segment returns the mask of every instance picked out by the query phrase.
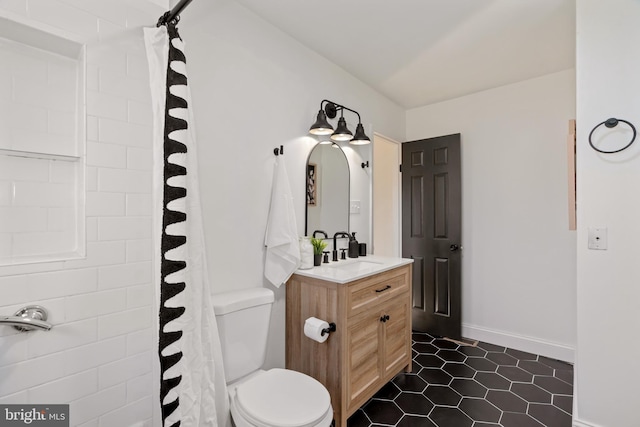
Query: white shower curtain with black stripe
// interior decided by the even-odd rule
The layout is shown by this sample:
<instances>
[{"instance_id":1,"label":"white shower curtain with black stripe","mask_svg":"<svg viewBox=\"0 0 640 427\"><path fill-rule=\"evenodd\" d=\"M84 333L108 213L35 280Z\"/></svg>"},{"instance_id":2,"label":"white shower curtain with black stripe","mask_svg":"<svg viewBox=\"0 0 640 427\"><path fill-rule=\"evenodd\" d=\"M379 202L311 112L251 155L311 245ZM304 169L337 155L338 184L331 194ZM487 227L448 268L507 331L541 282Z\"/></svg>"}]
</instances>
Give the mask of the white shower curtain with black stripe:
<instances>
[{"instance_id":1,"label":"white shower curtain with black stripe","mask_svg":"<svg viewBox=\"0 0 640 427\"><path fill-rule=\"evenodd\" d=\"M157 309L158 355L155 371L157 388L155 414L163 427L189 427L228 426L229 412L220 345L216 322L211 302L206 263L201 209L197 177L197 159L190 94L187 79L184 45L173 23L157 28L145 28L144 32L150 75L154 120L154 261Z\"/></svg>"}]
</instances>

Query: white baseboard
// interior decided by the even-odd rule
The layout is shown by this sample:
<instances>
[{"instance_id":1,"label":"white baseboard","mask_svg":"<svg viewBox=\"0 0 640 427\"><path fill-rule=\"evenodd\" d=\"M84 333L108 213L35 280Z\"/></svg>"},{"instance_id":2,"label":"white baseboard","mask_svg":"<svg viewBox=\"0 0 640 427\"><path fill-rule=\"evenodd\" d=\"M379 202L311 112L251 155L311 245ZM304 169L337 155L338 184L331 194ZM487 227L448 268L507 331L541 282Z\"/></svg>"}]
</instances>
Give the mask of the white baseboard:
<instances>
[{"instance_id":1,"label":"white baseboard","mask_svg":"<svg viewBox=\"0 0 640 427\"><path fill-rule=\"evenodd\" d=\"M594 424L586 423L586 422L574 419L572 422L573 423L573 427L601 427L599 426Z\"/></svg>"},{"instance_id":2,"label":"white baseboard","mask_svg":"<svg viewBox=\"0 0 640 427\"><path fill-rule=\"evenodd\" d=\"M562 344L546 341L531 337L509 333L504 331L496 330L463 323L462 326L462 333L463 337L490 343L540 355L554 359L565 361L569 363L574 363L575 357L575 348ZM584 425L586 427L592 426Z\"/></svg>"}]
</instances>

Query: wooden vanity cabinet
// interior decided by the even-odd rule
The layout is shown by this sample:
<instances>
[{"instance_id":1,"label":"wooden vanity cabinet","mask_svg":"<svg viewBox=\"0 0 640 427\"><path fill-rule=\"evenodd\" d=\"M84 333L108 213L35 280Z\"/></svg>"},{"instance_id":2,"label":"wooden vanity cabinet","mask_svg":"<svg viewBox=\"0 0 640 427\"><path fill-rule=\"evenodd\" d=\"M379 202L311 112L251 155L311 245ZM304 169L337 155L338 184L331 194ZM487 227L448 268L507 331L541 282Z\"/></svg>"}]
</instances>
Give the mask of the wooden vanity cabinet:
<instances>
[{"instance_id":1,"label":"wooden vanity cabinet","mask_svg":"<svg viewBox=\"0 0 640 427\"><path fill-rule=\"evenodd\" d=\"M390 270L344 284L294 274L287 283L286 295L286 367L309 375L317 379L329 390L337 427L344 427L348 418L400 371L411 372L411 265L404 265ZM337 330L322 344L306 337L303 330L305 319L313 317L336 323Z\"/></svg>"}]
</instances>

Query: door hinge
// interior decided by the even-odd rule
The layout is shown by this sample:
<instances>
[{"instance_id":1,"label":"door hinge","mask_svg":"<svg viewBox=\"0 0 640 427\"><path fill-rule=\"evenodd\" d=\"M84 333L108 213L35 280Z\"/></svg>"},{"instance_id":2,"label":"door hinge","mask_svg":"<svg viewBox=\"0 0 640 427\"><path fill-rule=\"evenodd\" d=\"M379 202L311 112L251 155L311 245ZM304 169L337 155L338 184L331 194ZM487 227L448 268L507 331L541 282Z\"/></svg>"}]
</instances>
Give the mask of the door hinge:
<instances>
[{"instance_id":1,"label":"door hinge","mask_svg":"<svg viewBox=\"0 0 640 427\"><path fill-rule=\"evenodd\" d=\"M399 167L399 172L402 172L402 164L400 164Z\"/></svg>"}]
</instances>

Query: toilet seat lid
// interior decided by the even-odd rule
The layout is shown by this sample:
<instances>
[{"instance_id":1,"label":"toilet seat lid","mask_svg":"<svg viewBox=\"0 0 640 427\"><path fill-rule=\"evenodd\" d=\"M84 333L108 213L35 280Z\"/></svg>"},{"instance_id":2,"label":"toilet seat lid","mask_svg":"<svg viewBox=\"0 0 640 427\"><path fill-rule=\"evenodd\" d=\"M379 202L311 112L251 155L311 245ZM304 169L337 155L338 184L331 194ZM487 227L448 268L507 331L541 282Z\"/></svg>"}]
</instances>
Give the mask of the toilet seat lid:
<instances>
[{"instance_id":1,"label":"toilet seat lid","mask_svg":"<svg viewBox=\"0 0 640 427\"><path fill-rule=\"evenodd\" d=\"M325 416L331 407L329 393L322 384L310 376L291 370L274 368L250 379L236 388L236 395L238 407L246 417L252 419L257 425L287 427L300 427L313 426Z\"/></svg>"}]
</instances>

